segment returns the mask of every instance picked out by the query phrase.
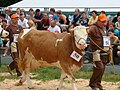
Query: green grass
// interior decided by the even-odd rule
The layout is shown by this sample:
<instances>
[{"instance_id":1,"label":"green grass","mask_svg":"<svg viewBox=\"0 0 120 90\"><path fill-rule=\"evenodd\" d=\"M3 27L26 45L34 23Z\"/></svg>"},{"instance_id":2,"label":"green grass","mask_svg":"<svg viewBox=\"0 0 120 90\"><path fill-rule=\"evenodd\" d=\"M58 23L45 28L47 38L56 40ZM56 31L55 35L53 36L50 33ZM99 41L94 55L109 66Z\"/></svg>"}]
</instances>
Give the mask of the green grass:
<instances>
[{"instance_id":1,"label":"green grass","mask_svg":"<svg viewBox=\"0 0 120 90\"><path fill-rule=\"evenodd\" d=\"M47 80L59 79L60 77L60 69L59 69L55 67L48 67L46 68L40 68L36 70L32 71L31 70L32 76L31 78L33 79L42 80L44 81ZM74 72L74 76L78 79L81 78L86 79L90 79L90 78L92 74L92 68L87 68L89 69L81 69L75 73ZM103 80L106 81L115 82L120 81L120 75L118 75L111 73L105 73L103 77ZM18 79L18 77L16 75L12 76L8 75L10 76L0 76L0 81L2 81L6 79ZM2 65L0 68L0 73L4 73L8 71L7 70L6 65Z\"/></svg>"}]
</instances>

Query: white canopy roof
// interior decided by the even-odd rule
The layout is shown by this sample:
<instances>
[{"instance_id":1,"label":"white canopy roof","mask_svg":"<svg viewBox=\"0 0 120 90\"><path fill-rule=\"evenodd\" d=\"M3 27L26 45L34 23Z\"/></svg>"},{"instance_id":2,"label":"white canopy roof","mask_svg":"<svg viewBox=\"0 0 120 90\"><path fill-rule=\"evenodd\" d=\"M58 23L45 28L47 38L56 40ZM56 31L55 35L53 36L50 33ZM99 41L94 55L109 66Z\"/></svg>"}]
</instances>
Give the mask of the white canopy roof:
<instances>
[{"instance_id":1,"label":"white canopy roof","mask_svg":"<svg viewBox=\"0 0 120 90\"><path fill-rule=\"evenodd\" d=\"M65 7L69 8L73 8L77 7L82 8L114 8L112 7L116 8L120 7L120 0L25 0L21 1L17 3L10 6L8 7L15 7L13 8L18 7L25 7L23 8L28 7L36 8L34 7L44 8L48 7L49 9L49 7L60 8L65 8Z\"/></svg>"}]
</instances>

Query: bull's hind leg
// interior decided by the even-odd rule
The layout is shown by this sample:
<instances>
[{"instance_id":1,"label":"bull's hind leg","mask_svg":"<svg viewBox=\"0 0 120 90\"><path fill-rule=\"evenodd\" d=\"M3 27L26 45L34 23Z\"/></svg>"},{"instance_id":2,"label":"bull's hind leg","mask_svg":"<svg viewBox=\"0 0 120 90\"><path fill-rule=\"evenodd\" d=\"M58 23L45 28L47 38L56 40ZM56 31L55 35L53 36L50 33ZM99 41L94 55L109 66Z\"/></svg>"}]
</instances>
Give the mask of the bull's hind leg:
<instances>
[{"instance_id":1,"label":"bull's hind leg","mask_svg":"<svg viewBox=\"0 0 120 90\"><path fill-rule=\"evenodd\" d=\"M22 76L20 78L19 82L14 85L19 86L23 84L26 80L26 76L24 71L23 70Z\"/></svg>"},{"instance_id":2,"label":"bull's hind leg","mask_svg":"<svg viewBox=\"0 0 120 90\"><path fill-rule=\"evenodd\" d=\"M59 85L57 89L58 90L62 90L63 88L63 84L64 80L67 76L65 72L62 70L61 72L61 76Z\"/></svg>"}]
</instances>

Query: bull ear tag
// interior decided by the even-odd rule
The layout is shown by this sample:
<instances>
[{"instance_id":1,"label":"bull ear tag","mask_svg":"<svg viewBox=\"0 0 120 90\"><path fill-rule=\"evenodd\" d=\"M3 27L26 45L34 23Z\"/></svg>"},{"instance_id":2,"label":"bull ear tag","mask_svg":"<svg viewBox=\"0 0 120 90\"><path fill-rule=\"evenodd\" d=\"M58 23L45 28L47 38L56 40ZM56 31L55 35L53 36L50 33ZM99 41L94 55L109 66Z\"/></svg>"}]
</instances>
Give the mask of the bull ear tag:
<instances>
[{"instance_id":1,"label":"bull ear tag","mask_svg":"<svg viewBox=\"0 0 120 90\"><path fill-rule=\"evenodd\" d=\"M79 62L82 57L80 54L75 51L74 50L70 56L72 58L78 62Z\"/></svg>"}]
</instances>

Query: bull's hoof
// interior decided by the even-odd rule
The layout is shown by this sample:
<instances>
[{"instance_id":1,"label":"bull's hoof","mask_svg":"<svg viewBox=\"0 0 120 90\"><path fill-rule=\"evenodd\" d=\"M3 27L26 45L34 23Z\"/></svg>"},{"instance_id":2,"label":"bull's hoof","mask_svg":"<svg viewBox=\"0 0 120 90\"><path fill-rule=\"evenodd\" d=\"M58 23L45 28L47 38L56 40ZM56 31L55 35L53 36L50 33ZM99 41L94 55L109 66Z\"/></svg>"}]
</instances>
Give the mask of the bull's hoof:
<instances>
[{"instance_id":1,"label":"bull's hoof","mask_svg":"<svg viewBox=\"0 0 120 90\"><path fill-rule=\"evenodd\" d=\"M21 86L23 84L19 82L14 85L16 86Z\"/></svg>"},{"instance_id":2,"label":"bull's hoof","mask_svg":"<svg viewBox=\"0 0 120 90\"><path fill-rule=\"evenodd\" d=\"M34 89L34 87L27 87L30 89Z\"/></svg>"},{"instance_id":3,"label":"bull's hoof","mask_svg":"<svg viewBox=\"0 0 120 90\"><path fill-rule=\"evenodd\" d=\"M65 90L65 87L64 86L60 88L57 88L57 90Z\"/></svg>"}]
</instances>

